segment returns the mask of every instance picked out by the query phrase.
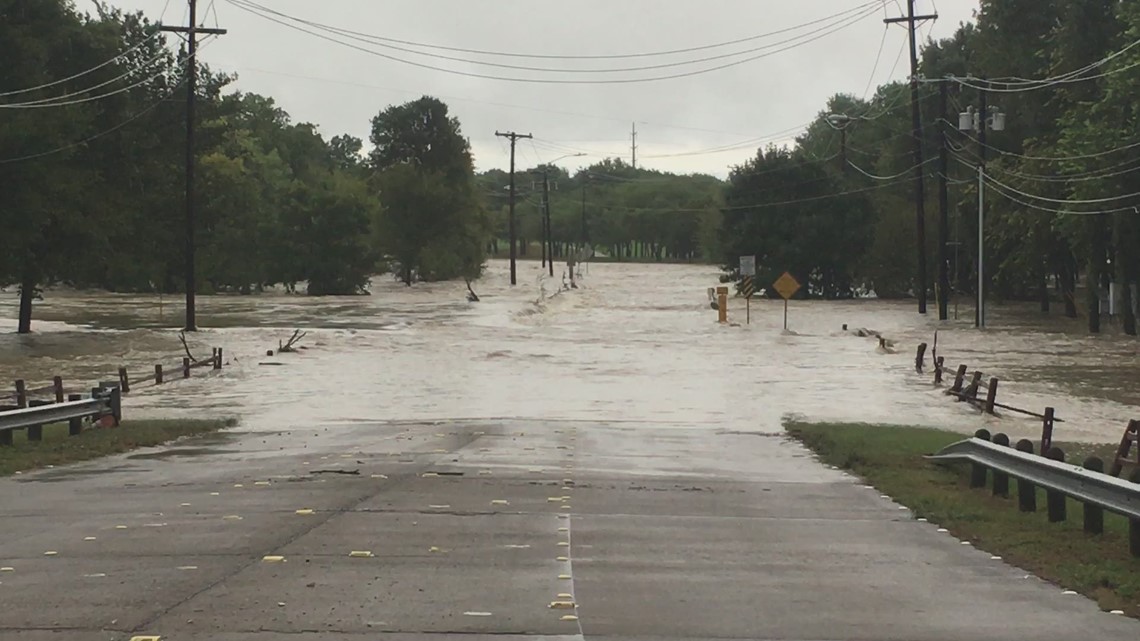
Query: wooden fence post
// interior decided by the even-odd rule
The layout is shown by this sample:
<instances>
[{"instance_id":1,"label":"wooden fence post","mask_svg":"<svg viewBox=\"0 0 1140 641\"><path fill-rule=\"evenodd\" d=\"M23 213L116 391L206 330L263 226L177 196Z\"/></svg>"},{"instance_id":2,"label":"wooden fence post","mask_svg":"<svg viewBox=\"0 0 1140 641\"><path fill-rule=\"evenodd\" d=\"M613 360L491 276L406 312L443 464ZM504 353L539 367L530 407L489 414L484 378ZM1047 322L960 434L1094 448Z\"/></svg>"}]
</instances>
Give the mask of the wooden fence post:
<instances>
[{"instance_id":1,"label":"wooden fence post","mask_svg":"<svg viewBox=\"0 0 1140 641\"><path fill-rule=\"evenodd\" d=\"M915 364L916 372L921 375L923 372L925 357L925 353L928 345L924 342L918 345Z\"/></svg>"},{"instance_id":2,"label":"wooden fence post","mask_svg":"<svg viewBox=\"0 0 1140 641\"><path fill-rule=\"evenodd\" d=\"M992 474L993 480L992 495L1004 498L1009 498L1009 476L1005 473L995 469ZM1010 443L1009 437L1003 433L998 433L993 436L992 442L996 445L1004 447L1008 447Z\"/></svg>"},{"instance_id":3,"label":"wooden fence post","mask_svg":"<svg viewBox=\"0 0 1140 641\"><path fill-rule=\"evenodd\" d=\"M17 408L22 409L28 407L28 399L25 380L21 379L15 380L15 384Z\"/></svg>"},{"instance_id":4,"label":"wooden fence post","mask_svg":"<svg viewBox=\"0 0 1140 641\"><path fill-rule=\"evenodd\" d=\"M1050 522L1061 522L1065 521L1067 516L1066 501L1066 497L1063 493L1051 491L1047 491L1047 499L1048 517ZM1046 458L1060 462L1064 462L1065 458L1063 451L1059 448L1055 447L1051 447L1046 454Z\"/></svg>"},{"instance_id":5,"label":"wooden fence post","mask_svg":"<svg viewBox=\"0 0 1140 641\"><path fill-rule=\"evenodd\" d=\"M221 370L223 366L223 349L219 347L216 350L215 360L214 367L215 370Z\"/></svg>"},{"instance_id":6,"label":"wooden fence post","mask_svg":"<svg viewBox=\"0 0 1140 641\"><path fill-rule=\"evenodd\" d=\"M1083 528L1085 533L1092 534L1103 534L1103 509L1098 506L1085 503L1083 506ZM1097 457L1087 457L1083 464L1084 469L1099 473L1104 473L1104 464L1103 460Z\"/></svg>"},{"instance_id":7,"label":"wooden fence post","mask_svg":"<svg viewBox=\"0 0 1140 641\"><path fill-rule=\"evenodd\" d=\"M77 417L69 420L69 436L75 436L81 434L83 426L81 417ZM68 397L68 401L82 401L82 395L78 394L70 394Z\"/></svg>"},{"instance_id":8,"label":"wooden fence post","mask_svg":"<svg viewBox=\"0 0 1140 641\"><path fill-rule=\"evenodd\" d=\"M124 393L129 393L130 391L129 379L126 367L125 366L121 366L118 373L119 375L120 386L120 390Z\"/></svg>"},{"instance_id":9,"label":"wooden fence post","mask_svg":"<svg viewBox=\"0 0 1140 641\"><path fill-rule=\"evenodd\" d=\"M957 370L954 383L949 391L952 393L957 394L962 391L965 377L967 370L967 366L963 364L960 364Z\"/></svg>"},{"instance_id":10,"label":"wooden fence post","mask_svg":"<svg viewBox=\"0 0 1140 641\"><path fill-rule=\"evenodd\" d=\"M987 468L977 463L971 463L971 473L970 488L984 488L986 484L987 472ZM975 438L987 441L991 441L991 436L989 431L985 429L980 429L975 432Z\"/></svg>"},{"instance_id":11,"label":"wooden fence post","mask_svg":"<svg viewBox=\"0 0 1140 641\"><path fill-rule=\"evenodd\" d=\"M60 403L64 402L65 394L62 377L56 375L53 379L53 385L56 402Z\"/></svg>"},{"instance_id":12,"label":"wooden fence post","mask_svg":"<svg viewBox=\"0 0 1140 641\"><path fill-rule=\"evenodd\" d=\"M1054 408L1046 406L1044 414L1040 450L1041 455L1045 456L1052 446L1052 438L1054 426L1055 414Z\"/></svg>"},{"instance_id":13,"label":"wooden fence post","mask_svg":"<svg viewBox=\"0 0 1140 641\"><path fill-rule=\"evenodd\" d=\"M163 369L161 364L155 364L155 377L156 385L163 384Z\"/></svg>"},{"instance_id":14,"label":"wooden fence post","mask_svg":"<svg viewBox=\"0 0 1140 641\"><path fill-rule=\"evenodd\" d=\"M995 405L998 386L998 379L992 376L989 380L985 405L985 412L989 414L995 414Z\"/></svg>"},{"instance_id":15,"label":"wooden fence post","mask_svg":"<svg viewBox=\"0 0 1140 641\"><path fill-rule=\"evenodd\" d=\"M1030 482L1023 479L1017 479L1017 485L1019 510L1023 512L1035 512L1037 508L1036 497L1036 486ZM1016 450L1020 452L1032 454L1034 449L1033 443L1027 439L1020 439L1016 445Z\"/></svg>"},{"instance_id":16,"label":"wooden fence post","mask_svg":"<svg viewBox=\"0 0 1140 641\"><path fill-rule=\"evenodd\" d=\"M981 371L975 371L973 375L970 383L962 393L962 397L966 400L976 402L978 390L980 386L982 375Z\"/></svg>"},{"instance_id":17,"label":"wooden fence post","mask_svg":"<svg viewBox=\"0 0 1140 641\"><path fill-rule=\"evenodd\" d=\"M935 368L934 385L941 385L943 382L944 357L940 356L935 359Z\"/></svg>"},{"instance_id":18,"label":"wooden fence post","mask_svg":"<svg viewBox=\"0 0 1140 641\"><path fill-rule=\"evenodd\" d=\"M191 372L190 361L190 357L184 357L182 363L183 374L183 378L190 378Z\"/></svg>"}]
</instances>

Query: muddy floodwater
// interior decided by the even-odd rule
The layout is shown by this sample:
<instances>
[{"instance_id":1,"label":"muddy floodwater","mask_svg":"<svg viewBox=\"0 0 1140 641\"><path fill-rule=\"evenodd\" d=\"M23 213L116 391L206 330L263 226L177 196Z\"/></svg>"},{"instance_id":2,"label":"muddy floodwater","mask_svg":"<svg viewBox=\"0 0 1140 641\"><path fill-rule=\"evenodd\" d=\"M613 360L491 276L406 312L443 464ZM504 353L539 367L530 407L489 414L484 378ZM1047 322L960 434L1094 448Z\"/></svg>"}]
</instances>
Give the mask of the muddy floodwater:
<instances>
[{"instance_id":1,"label":"muddy floodwater","mask_svg":"<svg viewBox=\"0 0 1140 641\"><path fill-rule=\"evenodd\" d=\"M368 297L318 298L281 294L199 297L199 321L204 330L189 337L190 348L199 359L220 345L230 362L220 374L198 369L188 382L175 371L183 350L177 335L183 307L179 298L50 290L35 308L35 335L15 336L16 293L0 292L0 380L25 379L38 387L58 374L75 390L112 378L120 364L137 376L152 374L154 363L163 363L174 383L137 386L124 403L127 416L238 416L247 430L265 431L311 424L325 427L363 422L469 418L624 421L651 429L701 425L716 430L774 432L788 415L824 420L922 424L969 431L985 426L1017 436L1037 436L1038 421L1016 416L986 417L949 400L914 372L914 347L939 333L938 350L952 370L959 362L1001 378L999 401L1040 411L1051 405L1066 422L1057 429L1058 440L1116 440L1140 403L1139 342L1113 333L1092 337L1058 314L1044 317L1031 306L991 306L990 330L972 329L972 308L964 301L959 320L940 324L935 315L920 317L912 301L792 302L789 334L782 331L783 303L756 299L746 326L743 300L730 301L730 326L719 326L705 290L718 284L714 266L591 264L579 290L560 292L562 266L554 279L544 279L538 262L520 262L518 287L508 286L506 262L494 262L476 288L483 302L468 303L462 282L404 287L378 276ZM842 325L872 329L895 341L896 354L880 351L877 340L840 331ZM296 329L308 332L298 353L265 356Z\"/></svg>"}]
</instances>

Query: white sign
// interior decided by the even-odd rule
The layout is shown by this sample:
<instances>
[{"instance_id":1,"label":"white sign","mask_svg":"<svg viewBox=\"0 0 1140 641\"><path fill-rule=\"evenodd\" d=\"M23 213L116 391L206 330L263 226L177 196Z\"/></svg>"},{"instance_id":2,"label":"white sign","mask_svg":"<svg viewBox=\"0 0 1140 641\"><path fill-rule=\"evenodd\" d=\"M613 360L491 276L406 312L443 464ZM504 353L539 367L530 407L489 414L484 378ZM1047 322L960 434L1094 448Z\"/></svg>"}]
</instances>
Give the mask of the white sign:
<instances>
[{"instance_id":1,"label":"white sign","mask_svg":"<svg viewBox=\"0 0 1140 641\"><path fill-rule=\"evenodd\" d=\"M755 276L756 272L755 260L755 256L741 256L739 260L741 276Z\"/></svg>"}]
</instances>

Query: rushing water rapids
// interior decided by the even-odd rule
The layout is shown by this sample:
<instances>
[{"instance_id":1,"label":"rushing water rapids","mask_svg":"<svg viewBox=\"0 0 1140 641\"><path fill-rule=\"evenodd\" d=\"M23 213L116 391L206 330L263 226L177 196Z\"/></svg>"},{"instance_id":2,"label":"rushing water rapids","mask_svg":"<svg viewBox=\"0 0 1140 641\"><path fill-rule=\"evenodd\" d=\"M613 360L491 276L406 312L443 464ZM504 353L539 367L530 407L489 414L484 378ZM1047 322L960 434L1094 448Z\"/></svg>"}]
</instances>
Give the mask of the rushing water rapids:
<instances>
[{"instance_id":1,"label":"rushing water rapids","mask_svg":"<svg viewBox=\"0 0 1140 641\"><path fill-rule=\"evenodd\" d=\"M231 362L220 375L197 372L192 380L137 388L125 402L128 416L237 415L248 430L271 430L287 424L340 424L359 421L497 417L531 419L624 421L662 426L706 426L712 429L775 431L789 413L816 419L927 424L968 431L992 422L1013 436L1038 434L1037 420L1012 416L994 419L949 400L913 371L914 346L939 334L938 349L951 369L961 362L1001 378L1000 400L1038 411L1051 404L1067 422L1058 426L1057 439L1115 440L1140 402L1138 342L1112 333L1094 337L1084 334L1078 322L1040 314L1028 306L992 306L990 330L973 330L971 308L962 307L961 320L944 323L917 315L913 301L792 302L789 333L782 332L782 303L754 300L751 326L720 326L707 304L706 289L718 283L714 267L613 264L591 264L580 289L558 293L560 278L543 281L538 263L520 262L519 286L508 287L505 263L495 261L476 287L483 302L467 303L462 282L405 287L380 276L368 297L316 298L282 294L199 297L199 322L205 329L189 338L198 357L221 345ZM173 368L183 355L177 329L182 311L179 299L52 290L36 307L35 335L15 336L16 294L0 293L0 381L21 378L40 385L58 374L77 389L112 377L120 363L139 375L150 374L156 361ZM299 353L264 356L297 327L309 332ZM897 353L883 353L875 340L840 331L845 322L851 328L871 328L896 341ZM731 300L730 320L744 324L744 300Z\"/></svg>"}]
</instances>

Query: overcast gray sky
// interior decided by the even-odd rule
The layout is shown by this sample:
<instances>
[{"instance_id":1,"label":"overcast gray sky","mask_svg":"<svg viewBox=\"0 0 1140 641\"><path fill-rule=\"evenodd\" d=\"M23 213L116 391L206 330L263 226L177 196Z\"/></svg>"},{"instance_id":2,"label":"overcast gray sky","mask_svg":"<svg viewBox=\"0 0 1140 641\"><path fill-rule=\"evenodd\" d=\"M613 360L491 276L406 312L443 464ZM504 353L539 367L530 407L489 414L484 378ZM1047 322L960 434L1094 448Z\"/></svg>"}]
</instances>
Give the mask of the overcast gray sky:
<instances>
[{"instance_id":1,"label":"overcast gray sky","mask_svg":"<svg viewBox=\"0 0 1140 641\"><path fill-rule=\"evenodd\" d=\"M762 54L766 57L716 71L655 82L599 84L537 84L478 78L412 66L291 29L238 8L228 0L199 0L200 21L230 31L203 49L202 58L217 69L239 73L238 89L272 96L295 120L315 123L327 137L347 132L368 141L369 119L386 106L430 94L446 101L472 143L478 169L508 166L508 143L495 137L495 130L535 134L535 142L519 141L518 162L526 167L580 150L590 157L565 159L558 164L571 169L613 154L629 160L631 125L637 123L640 166L676 172L703 172L723 176L765 141L788 142L838 91L863 96L868 85L907 77L904 26L885 27L881 19L901 15L906 0L890 0L861 18L851 13L791 31L730 46L664 56L585 60L498 57L435 49L425 51L462 60L449 60L416 55L338 36L339 40L385 55L465 73L536 79L632 79L692 72ZM579 0L570 3L509 0L255 0L260 4L297 18L373 36L466 49L564 56L631 54L697 47L770 33L858 9L866 0ZM942 18L922 29L923 36L946 37L972 16L977 0L917 0L919 13L938 12ZM660 69L614 73L555 73L474 65L470 60L555 69L616 69L691 61L766 46L752 54ZM111 0L114 4L175 25L186 21L187 0ZM693 153L734 146L720 153Z\"/></svg>"}]
</instances>

